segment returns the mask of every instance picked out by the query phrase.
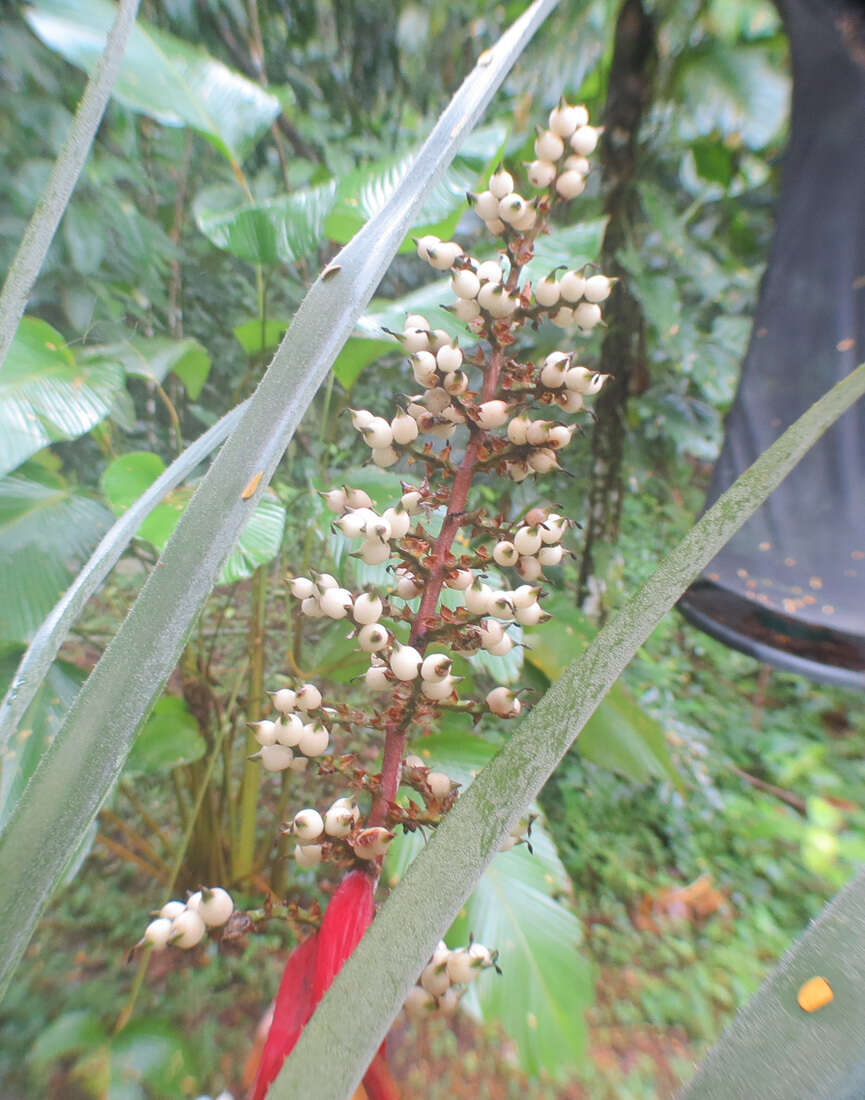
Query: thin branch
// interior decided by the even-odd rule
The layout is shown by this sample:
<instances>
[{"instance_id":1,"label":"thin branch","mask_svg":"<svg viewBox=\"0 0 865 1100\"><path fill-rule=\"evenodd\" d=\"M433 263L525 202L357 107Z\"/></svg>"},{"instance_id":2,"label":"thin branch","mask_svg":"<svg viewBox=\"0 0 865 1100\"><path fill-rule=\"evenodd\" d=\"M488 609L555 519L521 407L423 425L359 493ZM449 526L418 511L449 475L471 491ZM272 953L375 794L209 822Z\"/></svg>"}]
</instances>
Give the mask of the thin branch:
<instances>
[{"instance_id":1,"label":"thin branch","mask_svg":"<svg viewBox=\"0 0 865 1100\"><path fill-rule=\"evenodd\" d=\"M4 362L38 275L86 160L116 79L126 44L136 16L139 0L121 0L101 58L87 84L70 131L57 159L46 187L38 203L10 268L0 296L0 368Z\"/></svg>"},{"instance_id":2,"label":"thin branch","mask_svg":"<svg viewBox=\"0 0 865 1100\"><path fill-rule=\"evenodd\" d=\"M732 771L751 786L772 795L788 804L802 814L807 812L806 801L800 797L779 787L769 783L733 765Z\"/></svg>"}]
</instances>

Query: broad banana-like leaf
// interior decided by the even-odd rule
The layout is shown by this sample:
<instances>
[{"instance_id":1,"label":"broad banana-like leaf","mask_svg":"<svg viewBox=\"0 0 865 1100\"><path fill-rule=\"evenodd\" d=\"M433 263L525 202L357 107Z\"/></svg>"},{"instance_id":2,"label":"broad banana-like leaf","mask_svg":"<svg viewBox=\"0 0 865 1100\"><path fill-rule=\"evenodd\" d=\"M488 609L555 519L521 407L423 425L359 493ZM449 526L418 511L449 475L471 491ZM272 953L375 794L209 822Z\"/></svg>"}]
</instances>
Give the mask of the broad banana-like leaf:
<instances>
[{"instance_id":1,"label":"broad banana-like leaf","mask_svg":"<svg viewBox=\"0 0 865 1100\"><path fill-rule=\"evenodd\" d=\"M202 133L233 162L239 163L280 111L279 101L273 95L208 55L205 51L154 27L140 23L132 30L113 93L123 104L168 126L189 126ZM71 63L90 72L104 48L106 35L114 17L114 6L106 0L36 0L23 13L37 37Z\"/></svg>"},{"instance_id":2,"label":"broad banana-like leaf","mask_svg":"<svg viewBox=\"0 0 865 1100\"><path fill-rule=\"evenodd\" d=\"M27 787L0 838L0 994L5 989L72 850L78 845L119 775L137 729L149 711L179 657L193 623L241 529L256 506L300 420L394 256L426 194L446 168L528 40L556 0L536 0L489 51L485 52L442 114L387 206L352 239L311 287L240 422L196 492L155 569L112 643L90 676Z\"/></svg>"},{"instance_id":3,"label":"broad banana-like leaf","mask_svg":"<svg viewBox=\"0 0 865 1100\"><path fill-rule=\"evenodd\" d=\"M336 187L335 180L323 184L256 203L250 203L237 188L221 185L208 188L197 196L193 209L197 227L216 246L249 263L271 266L283 263L292 264L316 251L325 240L325 219L335 199Z\"/></svg>"},{"instance_id":4,"label":"broad banana-like leaf","mask_svg":"<svg viewBox=\"0 0 865 1100\"><path fill-rule=\"evenodd\" d=\"M647 782L651 778L666 779L683 792L682 781L672 761L662 727L641 708L623 682L616 682L586 724L578 743L578 751L592 762L639 783ZM552 684L575 658L584 650L596 631L575 605L572 594L554 593L543 602L552 619L527 633L527 661Z\"/></svg>"},{"instance_id":5,"label":"broad banana-like leaf","mask_svg":"<svg viewBox=\"0 0 865 1100\"><path fill-rule=\"evenodd\" d=\"M0 643L27 642L73 579L74 574L109 526L112 517L104 506L70 486L62 478L40 470L41 478L25 476L20 472L0 480L0 607Z\"/></svg>"},{"instance_id":6,"label":"broad banana-like leaf","mask_svg":"<svg viewBox=\"0 0 865 1100\"><path fill-rule=\"evenodd\" d=\"M206 349L194 338L174 339L163 337L148 337L134 336L128 340L110 345L91 345L78 351L78 361L86 364L96 362L120 363L127 375L138 376L147 380L162 383L169 372L174 373L183 383L189 396L193 399L198 399L210 369L211 359Z\"/></svg>"},{"instance_id":7,"label":"broad banana-like leaf","mask_svg":"<svg viewBox=\"0 0 865 1100\"><path fill-rule=\"evenodd\" d=\"M242 530L236 544L220 572L217 584L230 584L251 577L255 569L272 561L280 550L286 514L283 504L271 493L260 498L255 510ZM131 452L114 460L103 473L102 488L113 510L119 514L131 506L165 469L160 456L150 452ZM191 486L174 490L152 510L136 533L141 538L148 540L160 551L164 549L193 493Z\"/></svg>"},{"instance_id":8,"label":"broad banana-like leaf","mask_svg":"<svg viewBox=\"0 0 865 1100\"><path fill-rule=\"evenodd\" d=\"M431 190L417 214L412 228L420 234L427 232L450 233L464 205L466 192L474 188L482 172L496 159L504 144L506 133L503 126L499 123L477 129L465 142L449 168ZM386 162L361 167L340 179L334 202L325 226L329 236L339 242L345 242L368 220L384 209L414 161L416 152L390 157ZM410 251L414 245L409 241L401 245L401 250ZM453 225L447 221L453 217Z\"/></svg>"},{"instance_id":9,"label":"broad banana-like leaf","mask_svg":"<svg viewBox=\"0 0 865 1100\"><path fill-rule=\"evenodd\" d=\"M176 459L114 524L102 539L86 564L36 632L19 665L0 707L0 753L4 750L24 713L32 701L62 644L90 597L96 592L143 522L169 491L179 484L220 445L240 419L246 406L244 402L224 416Z\"/></svg>"},{"instance_id":10,"label":"broad banana-like leaf","mask_svg":"<svg viewBox=\"0 0 865 1100\"><path fill-rule=\"evenodd\" d=\"M299 1100L313 1094L320 1100L345 1100L359 1082L413 983L512 827L530 804L628 662L693 580L830 425L865 392L864 364L817 401L739 478L670 553L643 587L616 613L581 656L569 666L444 819L386 902L302 1033L270 1091L271 1100Z\"/></svg>"},{"instance_id":11,"label":"broad banana-like leaf","mask_svg":"<svg viewBox=\"0 0 865 1100\"><path fill-rule=\"evenodd\" d=\"M60 333L47 323L35 318L25 317L21 322L0 375L0 476L9 472L50 443L74 439L86 433L109 414L124 384L123 371L118 364L99 362L88 365L78 362Z\"/></svg>"}]
</instances>

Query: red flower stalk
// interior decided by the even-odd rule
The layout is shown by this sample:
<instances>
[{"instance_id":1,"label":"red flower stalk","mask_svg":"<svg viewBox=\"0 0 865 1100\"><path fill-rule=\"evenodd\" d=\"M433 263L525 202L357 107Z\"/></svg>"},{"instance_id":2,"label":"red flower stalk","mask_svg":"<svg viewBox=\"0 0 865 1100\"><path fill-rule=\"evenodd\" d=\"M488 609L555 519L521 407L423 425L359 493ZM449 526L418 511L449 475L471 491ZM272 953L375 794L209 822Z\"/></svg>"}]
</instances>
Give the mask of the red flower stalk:
<instances>
[{"instance_id":1,"label":"red flower stalk","mask_svg":"<svg viewBox=\"0 0 865 1100\"><path fill-rule=\"evenodd\" d=\"M357 945L374 916L373 882L363 871L355 870L347 874L331 897L320 930L294 949L287 962L275 1003L273 1021L266 1040L250 1100L262 1100L311 1015L345 961ZM396 1089L380 1049L364 1079L368 1100L398 1100Z\"/></svg>"}]
</instances>

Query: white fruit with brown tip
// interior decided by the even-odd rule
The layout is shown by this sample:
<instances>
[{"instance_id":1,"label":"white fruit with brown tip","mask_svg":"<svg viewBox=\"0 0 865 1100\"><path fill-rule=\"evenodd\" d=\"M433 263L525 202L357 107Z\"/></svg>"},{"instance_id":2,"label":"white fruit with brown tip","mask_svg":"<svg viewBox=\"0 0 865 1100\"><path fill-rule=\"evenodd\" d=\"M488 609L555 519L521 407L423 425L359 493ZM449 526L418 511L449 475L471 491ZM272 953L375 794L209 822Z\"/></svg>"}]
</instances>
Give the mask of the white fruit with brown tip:
<instances>
[{"instance_id":1,"label":"white fruit with brown tip","mask_svg":"<svg viewBox=\"0 0 865 1100\"><path fill-rule=\"evenodd\" d=\"M539 305L545 308L549 308L556 305L559 301L560 295L560 290L557 282L555 276L551 274L539 280L534 287L534 296Z\"/></svg>"},{"instance_id":2,"label":"white fruit with brown tip","mask_svg":"<svg viewBox=\"0 0 865 1100\"><path fill-rule=\"evenodd\" d=\"M292 824L292 830L300 843L308 843L316 841L321 835L324 830L324 820L319 812L312 808L302 809L295 814Z\"/></svg>"},{"instance_id":3,"label":"white fruit with brown tip","mask_svg":"<svg viewBox=\"0 0 865 1100\"><path fill-rule=\"evenodd\" d=\"M560 197L566 200L570 200L579 196L585 189L585 178L579 173L575 171L565 171L556 178L555 188Z\"/></svg>"},{"instance_id":4,"label":"white fruit with brown tip","mask_svg":"<svg viewBox=\"0 0 865 1100\"><path fill-rule=\"evenodd\" d=\"M336 620L345 619L352 607L352 596L348 590L341 588L333 588L325 591L319 601L320 606L325 615L330 618Z\"/></svg>"},{"instance_id":5,"label":"white fruit with brown tip","mask_svg":"<svg viewBox=\"0 0 865 1100\"><path fill-rule=\"evenodd\" d=\"M276 738L278 743L289 748L293 748L297 746L304 727L304 721L296 714L286 715L277 725Z\"/></svg>"},{"instance_id":6,"label":"white fruit with brown tip","mask_svg":"<svg viewBox=\"0 0 865 1100\"><path fill-rule=\"evenodd\" d=\"M493 399L477 405L477 425L485 430L493 429L501 426L508 421L509 408L507 402L499 399Z\"/></svg>"},{"instance_id":7,"label":"white fruit with brown tip","mask_svg":"<svg viewBox=\"0 0 865 1100\"><path fill-rule=\"evenodd\" d=\"M422 661L422 656L413 646L396 644L395 648L390 657L389 663L392 671L397 678L402 681L410 681L416 678Z\"/></svg>"},{"instance_id":8,"label":"white fruit with brown tip","mask_svg":"<svg viewBox=\"0 0 865 1100\"><path fill-rule=\"evenodd\" d=\"M277 735L279 727L279 723L267 720L257 722L249 723L249 727L253 730L253 735L260 746L264 747L276 744L278 739Z\"/></svg>"},{"instance_id":9,"label":"white fruit with brown tip","mask_svg":"<svg viewBox=\"0 0 865 1100\"><path fill-rule=\"evenodd\" d=\"M439 681L423 681L421 689L424 696L432 701L443 701L450 698L459 679L449 674L443 679Z\"/></svg>"},{"instance_id":10,"label":"white fruit with brown tip","mask_svg":"<svg viewBox=\"0 0 865 1100\"><path fill-rule=\"evenodd\" d=\"M543 189L548 187L552 183L556 176L556 165L549 160L539 158L529 164L527 171L527 175L530 183L535 187L539 189Z\"/></svg>"},{"instance_id":11,"label":"white fruit with brown tip","mask_svg":"<svg viewBox=\"0 0 865 1100\"><path fill-rule=\"evenodd\" d=\"M172 933L172 920L165 917L159 917L152 921L148 924L143 937L144 941L152 945L154 950L163 950L168 943Z\"/></svg>"},{"instance_id":12,"label":"white fruit with brown tip","mask_svg":"<svg viewBox=\"0 0 865 1100\"><path fill-rule=\"evenodd\" d=\"M201 890L201 898L197 911L208 927L219 927L227 923L234 911L234 903L229 893L219 886Z\"/></svg>"},{"instance_id":13,"label":"white fruit with brown tip","mask_svg":"<svg viewBox=\"0 0 865 1100\"><path fill-rule=\"evenodd\" d=\"M498 198L490 189L473 196L472 204L475 211L483 220L488 220L497 216L498 206Z\"/></svg>"},{"instance_id":14,"label":"white fruit with brown tip","mask_svg":"<svg viewBox=\"0 0 865 1100\"><path fill-rule=\"evenodd\" d=\"M600 136L600 130L589 125L585 125L578 128L571 136L569 143L571 148L576 155L587 157L596 149Z\"/></svg>"},{"instance_id":15,"label":"white fruit with brown tip","mask_svg":"<svg viewBox=\"0 0 865 1100\"><path fill-rule=\"evenodd\" d=\"M583 105L570 106L563 102L549 113L549 128L559 136L566 139L570 137L576 129L588 123L589 113Z\"/></svg>"},{"instance_id":16,"label":"white fruit with brown tip","mask_svg":"<svg viewBox=\"0 0 865 1100\"><path fill-rule=\"evenodd\" d=\"M305 711L309 711L314 710L320 707L322 703L322 696L320 691L314 684L308 683L304 683L297 691L297 704L299 708Z\"/></svg>"},{"instance_id":17,"label":"white fruit with brown tip","mask_svg":"<svg viewBox=\"0 0 865 1100\"><path fill-rule=\"evenodd\" d=\"M292 578L290 582L290 587L292 595L296 598L302 600L316 595L316 587L311 579L302 577Z\"/></svg>"},{"instance_id":18,"label":"white fruit with brown tip","mask_svg":"<svg viewBox=\"0 0 865 1100\"><path fill-rule=\"evenodd\" d=\"M393 442L399 445L406 445L414 441L418 435L418 429L416 421L410 416L406 414L399 414L391 420L390 426L392 433Z\"/></svg>"},{"instance_id":19,"label":"white fruit with brown tip","mask_svg":"<svg viewBox=\"0 0 865 1100\"><path fill-rule=\"evenodd\" d=\"M421 973L420 984L426 991L434 997L440 997L447 991L451 984L446 963L429 963Z\"/></svg>"},{"instance_id":20,"label":"white fruit with brown tip","mask_svg":"<svg viewBox=\"0 0 865 1100\"><path fill-rule=\"evenodd\" d=\"M381 691L386 690L391 686L385 665L374 665L365 671L364 680L367 688L372 691Z\"/></svg>"},{"instance_id":21,"label":"white fruit with brown tip","mask_svg":"<svg viewBox=\"0 0 865 1100\"><path fill-rule=\"evenodd\" d=\"M600 308L597 304L584 301L577 306L574 312L574 319L577 325L582 329L586 331L590 331L600 323L602 319L602 313Z\"/></svg>"},{"instance_id":22,"label":"white fruit with brown tip","mask_svg":"<svg viewBox=\"0 0 865 1100\"><path fill-rule=\"evenodd\" d=\"M564 301L571 303L576 303L581 299L584 293L586 281L585 278L576 271L572 270L566 272L559 281L559 286L561 297Z\"/></svg>"},{"instance_id":23,"label":"white fruit with brown tip","mask_svg":"<svg viewBox=\"0 0 865 1100\"><path fill-rule=\"evenodd\" d=\"M605 301L610 295L612 288L612 282L608 277L601 274L590 276L586 281L586 285L584 295L587 301L595 303L599 303Z\"/></svg>"},{"instance_id":24,"label":"white fruit with brown tip","mask_svg":"<svg viewBox=\"0 0 865 1100\"><path fill-rule=\"evenodd\" d=\"M513 192L514 184L514 180L510 173L500 168L490 179L489 184L489 191L499 200Z\"/></svg>"},{"instance_id":25,"label":"white fruit with brown tip","mask_svg":"<svg viewBox=\"0 0 865 1100\"><path fill-rule=\"evenodd\" d=\"M535 156L541 161L554 162L558 160L563 156L565 149L564 141L558 134L551 130L540 132L534 143Z\"/></svg>"},{"instance_id":26,"label":"white fruit with brown tip","mask_svg":"<svg viewBox=\"0 0 865 1100\"><path fill-rule=\"evenodd\" d=\"M378 596L364 592L356 597L352 611L353 620L360 625L367 625L377 623L383 612L383 602Z\"/></svg>"},{"instance_id":27,"label":"white fruit with brown tip","mask_svg":"<svg viewBox=\"0 0 865 1100\"><path fill-rule=\"evenodd\" d=\"M304 869L311 869L321 864L323 853L321 844L303 845L297 844L294 850L294 858L299 868Z\"/></svg>"},{"instance_id":28,"label":"white fruit with brown tip","mask_svg":"<svg viewBox=\"0 0 865 1100\"><path fill-rule=\"evenodd\" d=\"M371 827L359 831L355 836L352 842L355 857L365 860L377 859L386 854L388 848L396 835L383 827Z\"/></svg>"},{"instance_id":29,"label":"white fruit with brown tip","mask_svg":"<svg viewBox=\"0 0 865 1100\"><path fill-rule=\"evenodd\" d=\"M274 745L263 747L258 755L264 767L269 771L277 772L285 770L290 766L294 756L293 749L278 743Z\"/></svg>"},{"instance_id":30,"label":"white fruit with brown tip","mask_svg":"<svg viewBox=\"0 0 865 1100\"><path fill-rule=\"evenodd\" d=\"M348 807L332 806L326 813L324 819L324 830L327 836L339 839L346 837L352 832L355 824L355 816Z\"/></svg>"},{"instance_id":31,"label":"white fruit with brown tip","mask_svg":"<svg viewBox=\"0 0 865 1100\"><path fill-rule=\"evenodd\" d=\"M320 494L328 509L335 514L339 514L345 510L346 504L346 494L344 490L340 488L336 488Z\"/></svg>"},{"instance_id":32,"label":"white fruit with brown tip","mask_svg":"<svg viewBox=\"0 0 865 1100\"><path fill-rule=\"evenodd\" d=\"M435 997L420 985L415 985L409 990L404 1003L404 1008L408 1016L413 1019L421 1019L427 1017L436 1010L437 1004Z\"/></svg>"},{"instance_id":33,"label":"white fruit with brown tip","mask_svg":"<svg viewBox=\"0 0 865 1100\"><path fill-rule=\"evenodd\" d=\"M448 796L452 790L453 784L452 780L445 773L432 771L427 774L426 778L427 784L433 797L440 800Z\"/></svg>"},{"instance_id":34,"label":"white fruit with brown tip","mask_svg":"<svg viewBox=\"0 0 865 1100\"><path fill-rule=\"evenodd\" d=\"M185 949L190 949L196 946L203 938L206 930L205 922L199 914L193 910L187 908L174 919L170 933L169 941L172 945Z\"/></svg>"},{"instance_id":35,"label":"white fruit with brown tip","mask_svg":"<svg viewBox=\"0 0 865 1100\"><path fill-rule=\"evenodd\" d=\"M438 682L445 679L451 671L452 660L446 654L438 653L431 653L424 657L420 667L420 674L423 681Z\"/></svg>"},{"instance_id":36,"label":"white fruit with brown tip","mask_svg":"<svg viewBox=\"0 0 865 1100\"><path fill-rule=\"evenodd\" d=\"M486 699L487 706L495 714L501 717L509 718L514 717L520 713L521 709L520 701L514 693L505 687L501 686L494 689L487 694Z\"/></svg>"},{"instance_id":37,"label":"white fruit with brown tip","mask_svg":"<svg viewBox=\"0 0 865 1100\"><path fill-rule=\"evenodd\" d=\"M314 758L323 754L328 749L330 737L329 732L320 722L305 724L298 745L299 750L306 756Z\"/></svg>"}]
</instances>

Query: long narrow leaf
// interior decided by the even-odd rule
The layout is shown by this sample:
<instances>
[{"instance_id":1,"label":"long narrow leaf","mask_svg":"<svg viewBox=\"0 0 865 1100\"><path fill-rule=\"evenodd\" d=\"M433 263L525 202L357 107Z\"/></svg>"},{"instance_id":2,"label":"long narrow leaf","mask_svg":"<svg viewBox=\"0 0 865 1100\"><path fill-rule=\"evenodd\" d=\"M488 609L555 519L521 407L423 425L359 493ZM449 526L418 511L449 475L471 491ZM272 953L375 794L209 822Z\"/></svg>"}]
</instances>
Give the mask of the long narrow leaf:
<instances>
[{"instance_id":1,"label":"long narrow leaf","mask_svg":"<svg viewBox=\"0 0 865 1100\"><path fill-rule=\"evenodd\" d=\"M0 840L0 990L2 994L62 873L69 851L77 846L120 773L138 725L147 714L180 655L188 634L235 540L264 489L304 413L382 277L428 191L434 186L532 34L555 5L555 0L537 0L479 61L448 105L385 210L376 215L341 252L311 288L232 437L228 440L190 503L164 553L119 632L83 688L65 722L23 794Z\"/></svg>"},{"instance_id":2,"label":"long narrow leaf","mask_svg":"<svg viewBox=\"0 0 865 1100\"><path fill-rule=\"evenodd\" d=\"M245 408L245 402L229 412L183 452L113 525L103 538L64 595L38 629L22 658L5 697L0 705L0 755L2 753L39 688L62 644L89 599L98 589L137 531L144 519L155 509L167 492L178 485L223 442L240 419Z\"/></svg>"},{"instance_id":3,"label":"long narrow leaf","mask_svg":"<svg viewBox=\"0 0 865 1100\"><path fill-rule=\"evenodd\" d=\"M697 1070L697 1074L679 1096L679 1100L744 1100L753 1096L766 1100L859 1100L865 1093L865 1050L863 1046L862 1022L865 1004L865 871L861 873L834 899L739 1014ZM798 1003L799 992L806 983L817 977L824 979L834 996L825 1006L807 1011Z\"/></svg>"},{"instance_id":4,"label":"long narrow leaf","mask_svg":"<svg viewBox=\"0 0 865 1100\"><path fill-rule=\"evenodd\" d=\"M730 488L665 559L644 587L613 617L580 658L570 665L449 813L382 908L375 921L308 1024L271 1091L271 1100L345 1100L361 1077L415 979L510 830L548 778L624 668L686 588L824 432L865 390L864 364L811 407Z\"/></svg>"},{"instance_id":5,"label":"long narrow leaf","mask_svg":"<svg viewBox=\"0 0 865 1100\"><path fill-rule=\"evenodd\" d=\"M52 170L49 180L28 226L6 278L0 298L0 368L3 364L39 272L87 157L119 71L121 60L136 16L139 0L120 0L115 19L107 39L104 51L87 84L70 131Z\"/></svg>"}]
</instances>

